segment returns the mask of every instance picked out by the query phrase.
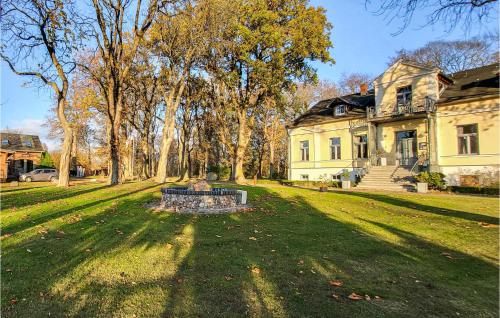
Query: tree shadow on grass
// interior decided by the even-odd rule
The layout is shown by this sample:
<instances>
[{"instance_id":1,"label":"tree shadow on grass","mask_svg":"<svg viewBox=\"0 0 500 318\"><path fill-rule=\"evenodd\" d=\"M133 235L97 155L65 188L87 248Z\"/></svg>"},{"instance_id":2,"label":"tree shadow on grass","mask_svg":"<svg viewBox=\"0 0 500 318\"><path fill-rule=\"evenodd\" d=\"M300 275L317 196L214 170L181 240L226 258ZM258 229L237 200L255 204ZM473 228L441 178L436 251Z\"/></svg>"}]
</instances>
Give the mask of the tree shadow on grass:
<instances>
[{"instance_id":1,"label":"tree shadow on grass","mask_svg":"<svg viewBox=\"0 0 500 318\"><path fill-rule=\"evenodd\" d=\"M492 224L499 224L499 218L491 216L450 209L428 205L407 200L393 196L375 193L371 193L354 191L332 191L336 193L348 196L354 196L362 198L374 200L394 206L414 209L424 213L430 213L443 216L459 218L465 220L477 222L484 222Z\"/></svg>"},{"instance_id":2,"label":"tree shadow on grass","mask_svg":"<svg viewBox=\"0 0 500 318\"><path fill-rule=\"evenodd\" d=\"M50 212L44 213L40 216L36 216L23 219L3 227L3 232L6 233L14 234L29 228L35 227L51 220L93 207L97 206L104 203L120 199L121 198L156 187L156 185L152 185L147 187L138 189L130 192L126 192L122 194L114 196L99 200L92 201L88 203L82 205L78 205L70 208L61 210L55 209ZM96 191L107 187L105 186L101 187L89 189L85 191L76 191L74 196Z\"/></svg>"},{"instance_id":3,"label":"tree shadow on grass","mask_svg":"<svg viewBox=\"0 0 500 318\"><path fill-rule=\"evenodd\" d=\"M21 208L41 203L46 203L51 201L60 200L77 196L108 188L111 186L106 185L96 186L93 183L90 188L86 185L82 186L76 186L68 188L62 188L54 186L48 189L41 187L30 188L28 192L23 193L21 198L18 193L8 193L2 196L2 209Z\"/></svg>"},{"instance_id":4,"label":"tree shadow on grass","mask_svg":"<svg viewBox=\"0 0 500 318\"><path fill-rule=\"evenodd\" d=\"M288 197L275 190L258 187L245 187L249 192L249 200L256 207L254 212L220 215L198 216L146 211L143 205L155 197L150 193L137 192L118 199L116 204L72 224L63 224L59 229L66 233L60 240L53 236L50 242L42 242L36 236L8 247L4 250L2 270L12 268L12 272L3 272L2 301L5 317L20 317L49 313L70 316L163 316L167 317L210 316L336 316L341 317L366 316L451 316L458 312L463 316L492 316L498 311L496 283L498 279L497 267L480 259L423 240L415 235L381 223L360 219L368 227L343 220L337 215L322 211L309 204L310 196L323 196L326 202L338 194L296 190ZM353 302L346 297L353 292L363 295L380 295L384 299ZM388 232L401 240L397 242L373 234L373 226ZM8 304L11 297L28 299L28 303ZM341 279L345 285L336 288L328 283L333 279ZM443 257L442 251L454 256L453 260ZM334 293L341 297L338 301L330 296ZM48 250L54 252L48 259Z\"/></svg>"}]
</instances>

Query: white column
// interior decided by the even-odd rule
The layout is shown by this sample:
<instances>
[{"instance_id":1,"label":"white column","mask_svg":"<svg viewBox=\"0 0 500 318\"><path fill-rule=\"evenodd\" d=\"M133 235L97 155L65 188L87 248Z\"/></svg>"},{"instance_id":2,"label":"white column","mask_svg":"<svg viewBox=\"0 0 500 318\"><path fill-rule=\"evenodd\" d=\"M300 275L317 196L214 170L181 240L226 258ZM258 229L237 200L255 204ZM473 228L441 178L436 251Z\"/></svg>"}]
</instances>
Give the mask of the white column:
<instances>
[{"instance_id":1,"label":"white column","mask_svg":"<svg viewBox=\"0 0 500 318\"><path fill-rule=\"evenodd\" d=\"M23 170L25 174L27 171L27 160L25 159L23 159Z\"/></svg>"}]
</instances>

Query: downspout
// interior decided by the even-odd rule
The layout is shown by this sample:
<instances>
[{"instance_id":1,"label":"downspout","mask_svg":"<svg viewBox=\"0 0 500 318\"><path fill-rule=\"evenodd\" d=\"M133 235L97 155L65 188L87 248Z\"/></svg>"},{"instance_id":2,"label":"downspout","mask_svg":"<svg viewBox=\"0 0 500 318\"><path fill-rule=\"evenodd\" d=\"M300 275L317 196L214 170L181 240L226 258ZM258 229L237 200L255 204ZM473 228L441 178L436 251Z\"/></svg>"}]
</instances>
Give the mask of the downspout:
<instances>
[{"instance_id":1,"label":"downspout","mask_svg":"<svg viewBox=\"0 0 500 318\"><path fill-rule=\"evenodd\" d=\"M288 155L287 153L288 161L288 167L287 172L288 180L291 180L291 172L292 168L291 155L291 140L290 129L286 128L287 135L288 141Z\"/></svg>"}]
</instances>

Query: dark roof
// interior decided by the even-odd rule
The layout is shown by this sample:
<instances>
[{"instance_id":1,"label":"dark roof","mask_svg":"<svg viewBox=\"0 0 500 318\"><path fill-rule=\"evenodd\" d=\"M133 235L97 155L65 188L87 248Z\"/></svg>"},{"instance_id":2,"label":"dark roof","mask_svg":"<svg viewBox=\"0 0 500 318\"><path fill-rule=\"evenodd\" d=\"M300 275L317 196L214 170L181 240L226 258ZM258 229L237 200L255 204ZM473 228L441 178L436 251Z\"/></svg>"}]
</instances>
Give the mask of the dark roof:
<instances>
[{"instance_id":1,"label":"dark roof","mask_svg":"<svg viewBox=\"0 0 500 318\"><path fill-rule=\"evenodd\" d=\"M39 137L35 135L30 135L10 133L0 133L0 149L6 151L24 151L41 152L45 151L42 145ZM8 143L5 142L8 141Z\"/></svg>"},{"instance_id":2,"label":"dark roof","mask_svg":"<svg viewBox=\"0 0 500 318\"><path fill-rule=\"evenodd\" d=\"M365 117L366 111L366 107L373 106L375 105L374 91L370 90L367 95L362 95L359 93L337 97L320 101L313 106L304 113L294 120L290 127L306 126L318 124L339 119L339 120L348 118ZM348 106L347 115L335 117L334 114L334 108L333 106L342 104Z\"/></svg>"},{"instance_id":3,"label":"dark roof","mask_svg":"<svg viewBox=\"0 0 500 318\"><path fill-rule=\"evenodd\" d=\"M462 99L486 97L489 96L498 96L499 92L499 63L489 65L467 70L448 75L449 78L453 79L454 83L445 90L438 101L438 103L442 103L451 102Z\"/></svg>"}]
</instances>

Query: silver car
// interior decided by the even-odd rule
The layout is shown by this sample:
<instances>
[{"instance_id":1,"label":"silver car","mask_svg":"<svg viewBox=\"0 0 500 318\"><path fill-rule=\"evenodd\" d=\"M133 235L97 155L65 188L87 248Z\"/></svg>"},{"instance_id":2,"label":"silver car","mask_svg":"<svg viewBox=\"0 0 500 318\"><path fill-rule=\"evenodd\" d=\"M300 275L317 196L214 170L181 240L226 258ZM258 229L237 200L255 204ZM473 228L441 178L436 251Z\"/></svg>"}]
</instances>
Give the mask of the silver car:
<instances>
[{"instance_id":1,"label":"silver car","mask_svg":"<svg viewBox=\"0 0 500 318\"><path fill-rule=\"evenodd\" d=\"M21 174L19 178L20 181L30 182L35 181L55 181L58 177L58 172L54 169L36 169L30 172Z\"/></svg>"}]
</instances>

